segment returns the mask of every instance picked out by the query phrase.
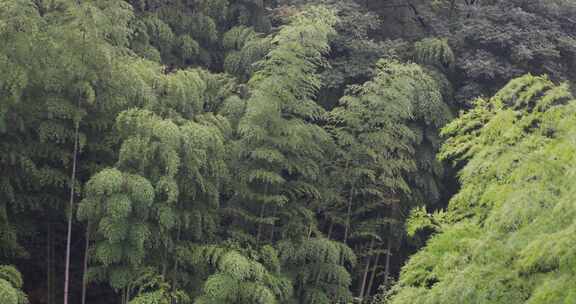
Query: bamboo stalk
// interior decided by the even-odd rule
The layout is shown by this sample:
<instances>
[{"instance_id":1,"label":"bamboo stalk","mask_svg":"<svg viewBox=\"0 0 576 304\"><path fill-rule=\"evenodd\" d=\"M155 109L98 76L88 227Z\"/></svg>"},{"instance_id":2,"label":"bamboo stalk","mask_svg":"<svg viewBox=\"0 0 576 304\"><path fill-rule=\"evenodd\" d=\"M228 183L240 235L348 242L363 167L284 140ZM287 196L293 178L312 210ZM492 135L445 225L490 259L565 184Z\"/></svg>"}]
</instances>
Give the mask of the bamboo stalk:
<instances>
[{"instance_id":1,"label":"bamboo stalk","mask_svg":"<svg viewBox=\"0 0 576 304\"><path fill-rule=\"evenodd\" d=\"M376 259L373 265L372 271L367 289L365 290L366 295L370 295L370 293L371 293L374 280L375 280L376 274L378 267L380 255L380 253L379 252L376 256Z\"/></svg>"},{"instance_id":2,"label":"bamboo stalk","mask_svg":"<svg viewBox=\"0 0 576 304\"><path fill-rule=\"evenodd\" d=\"M373 249L374 245L374 239L372 239L370 243L370 245L369 249L367 253L366 261L366 265L364 271L363 277L361 285L359 292L359 297L361 300L361 302L363 302L363 298L367 281L368 273L370 268L371 262L371 257L370 255Z\"/></svg>"},{"instance_id":3,"label":"bamboo stalk","mask_svg":"<svg viewBox=\"0 0 576 304\"><path fill-rule=\"evenodd\" d=\"M71 245L72 229L72 223L74 211L74 203L75 187L77 164L77 158L79 147L78 148L79 134L79 122L76 122L75 126L74 141L73 161L72 166L71 183L69 206L69 211L67 227L66 255L65 266L64 294L64 304L68 304L69 292L70 270ZM79 107L80 100L78 100L78 109Z\"/></svg>"},{"instance_id":4,"label":"bamboo stalk","mask_svg":"<svg viewBox=\"0 0 576 304\"><path fill-rule=\"evenodd\" d=\"M85 244L84 253L83 270L82 291L82 297L81 304L85 304L86 302L87 286L87 275L89 256L89 241L90 229L90 225L88 224L86 231Z\"/></svg>"}]
</instances>

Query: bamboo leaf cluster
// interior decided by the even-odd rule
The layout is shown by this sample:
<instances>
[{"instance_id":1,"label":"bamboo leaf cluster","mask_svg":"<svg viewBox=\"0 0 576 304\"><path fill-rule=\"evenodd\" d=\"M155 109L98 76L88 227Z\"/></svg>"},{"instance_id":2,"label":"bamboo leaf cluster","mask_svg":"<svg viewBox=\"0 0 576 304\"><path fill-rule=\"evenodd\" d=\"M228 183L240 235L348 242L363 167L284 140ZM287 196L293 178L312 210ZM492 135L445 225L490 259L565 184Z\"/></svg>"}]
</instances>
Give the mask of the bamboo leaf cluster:
<instances>
[{"instance_id":1,"label":"bamboo leaf cluster","mask_svg":"<svg viewBox=\"0 0 576 304\"><path fill-rule=\"evenodd\" d=\"M573 206L573 88L576 37L573 19L576 8L568 1L475 1L229 0L0 0L0 261L0 303L15 303L75 303L88 304L261 303L570 303L574 301Z\"/></svg>"},{"instance_id":2,"label":"bamboo leaf cluster","mask_svg":"<svg viewBox=\"0 0 576 304\"><path fill-rule=\"evenodd\" d=\"M390 303L410 303L424 301L431 303L458 303L474 301L480 303L559 303L573 301L574 294L569 287L573 282L573 251L564 246L571 243L573 186L570 181L573 173L571 158L575 155L571 136L574 126L574 100L566 84L557 85L545 77L528 75L513 80L489 100L478 100L475 107L445 127L443 133L447 140L439 156L464 165L459 175L463 188L450 202L447 220L439 224L441 228L424 249L413 257L403 270L399 283L393 293ZM443 263L436 263L444 255Z\"/></svg>"}]
</instances>

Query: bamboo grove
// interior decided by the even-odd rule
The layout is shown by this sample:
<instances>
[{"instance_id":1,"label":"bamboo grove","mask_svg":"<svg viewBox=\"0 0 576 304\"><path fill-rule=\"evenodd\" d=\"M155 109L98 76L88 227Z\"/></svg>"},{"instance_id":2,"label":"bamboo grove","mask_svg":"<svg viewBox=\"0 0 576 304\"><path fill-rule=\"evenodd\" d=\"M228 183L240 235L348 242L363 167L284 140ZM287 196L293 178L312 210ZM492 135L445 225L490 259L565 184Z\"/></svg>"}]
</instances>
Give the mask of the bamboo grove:
<instances>
[{"instance_id":1,"label":"bamboo grove","mask_svg":"<svg viewBox=\"0 0 576 304\"><path fill-rule=\"evenodd\" d=\"M573 164L574 99L569 83L576 75L576 30L569 16L576 8L570 1L422 1L113 0L0 0L0 303L238 304L425 303L574 303L574 241Z\"/></svg>"}]
</instances>

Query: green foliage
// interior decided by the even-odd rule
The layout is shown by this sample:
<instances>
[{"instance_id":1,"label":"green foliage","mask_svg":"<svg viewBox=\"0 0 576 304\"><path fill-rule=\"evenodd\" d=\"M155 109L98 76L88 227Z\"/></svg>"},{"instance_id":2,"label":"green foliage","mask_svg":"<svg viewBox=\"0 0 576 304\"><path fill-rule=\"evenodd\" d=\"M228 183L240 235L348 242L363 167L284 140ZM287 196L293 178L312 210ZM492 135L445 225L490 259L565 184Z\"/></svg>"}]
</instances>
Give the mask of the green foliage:
<instances>
[{"instance_id":1,"label":"green foliage","mask_svg":"<svg viewBox=\"0 0 576 304\"><path fill-rule=\"evenodd\" d=\"M297 243L283 242L278 245L281 253L281 258L296 287L296 294L298 303L325 304L351 300L351 294L349 288L351 284L351 277L344 265L354 266L356 262L356 257L353 251L348 247L341 243L322 238L315 238L313 239L307 239Z\"/></svg>"},{"instance_id":2,"label":"green foliage","mask_svg":"<svg viewBox=\"0 0 576 304\"><path fill-rule=\"evenodd\" d=\"M413 237L420 231L430 230L435 233L441 232L443 225L450 224L449 214L443 211L436 211L432 214L429 214L424 207L417 207L412 209L409 217L406 222L406 231L409 237Z\"/></svg>"},{"instance_id":3,"label":"green foliage","mask_svg":"<svg viewBox=\"0 0 576 304\"><path fill-rule=\"evenodd\" d=\"M574 283L574 253L566 247L572 242L573 228L572 196L575 190L572 184L574 147L571 139L576 123L574 119L575 103L566 85L555 85L545 77L527 75L513 80L490 100L479 100L476 107L448 125L443 132L448 138L440 156L464 164L459 176L462 183L462 189L450 202L448 216L452 217L451 223L444 224L440 233L432 238L424 249L413 257L404 268L391 303L533 303L570 302L574 296L570 289L561 287Z\"/></svg>"},{"instance_id":4,"label":"green foliage","mask_svg":"<svg viewBox=\"0 0 576 304\"><path fill-rule=\"evenodd\" d=\"M415 205L436 202L439 197L439 186L443 175L442 166L433 156L436 150L435 142L436 130L448 120L450 112L442 97L438 84L423 68L415 64L403 64L395 60L385 59L378 62L373 79L357 87L351 87L347 96L342 98L340 106L331 110L328 128L338 147L331 165L327 171L328 177L332 182L328 186L340 196L327 203L326 215L333 224L344 226L344 242L355 245L359 256L369 265L382 253L389 254L391 242L399 246L403 237L403 212ZM368 271L376 272L376 265L373 270L368 265L358 272L357 280L360 292L358 296L362 299ZM427 159L425 154L432 154Z\"/></svg>"},{"instance_id":5,"label":"green foliage","mask_svg":"<svg viewBox=\"0 0 576 304\"><path fill-rule=\"evenodd\" d=\"M293 11L305 10L307 5L316 4L324 5L334 11L338 19L334 26L335 33L330 41L331 52L327 57L328 64L321 71L322 87L318 95L318 103L329 110L336 106L347 85L360 83L368 80L371 76L377 61L384 56L387 48L381 41L370 36L372 32L380 30L382 22L377 13L368 9L356 1L350 0L282 0L275 16L281 18Z\"/></svg>"},{"instance_id":6,"label":"green foliage","mask_svg":"<svg viewBox=\"0 0 576 304\"><path fill-rule=\"evenodd\" d=\"M411 187L411 200L418 204L428 203L433 204L439 200L442 189L441 183L444 176L444 167L434 156L440 145L440 141L438 137L439 129L453 117L447 102L442 94L441 84L435 79L423 68L414 64L402 64L395 61L383 61L378 64L380 73L378 77L382 79L379 85L381 88L392 87L386 90L389 100L394 100L398 103L410 103L411 111L406 123L412 130L415 137L412 144L414 150L417 170L414 174L409 174L409 183Z\"/></svg>"},{"instance_id":7,"label":"green foliage","mask_svg":"<svg viewBox=\"0 0 576 304\"><path fill-rule=\"evenodd\" d=\"M152 205L154 201L155 195L153 186L143 177L136 175L124 173L116 169L106 169L92 177L86 186L86 197L80 204L78 211L79 220L96 222L98 234L94 250L95 260L104 266L94 268L92 274L94 280L108 279L111 286L118 290L127 287L135 277L138 269L146 255L146 243L149 239L151 234L150 227L147 222Z\"/></svg>"},{"instance_id":8,"label":"green foliage","mask_svg":"<svg viewBox=\"0 0 576 304\"><path fill-rule=\"evenodd\" d=\"M184 292L180 290L175 290L166 282L164 278L153 271L148 270L143 272L136 281L131 283L134 289L136 286L138 290L135 297L127 303L130 304L166 304L179 303L186 304L191 303L189 296Z\"/></svg>"},{"instance_id":9,"label":"green foliage","mask_svg":"<svg viewBox=\"0 0 576 304\"><path fill-rule=\"evenodd\" d=\"M243 26L237 26L225 33L223 37L223 47L230 50L226 55L224 62L224 70L229 73L236 76L242 80L247 80L256 69L255 63L261 60L271 49L271 40L268 38L262 38L251 28Z\"/></svg>"},{"instance_id":10,"label":"green foliage","mask_svg":"<svg viewBox=\"0 0 576 304\"><path fill-rule=\"evenodd\" d=\"M128 105L146 102L149 98L146 84L141 81L146 71L139 60L124 55L129 34L128 23L133 16L131 8L122 1L87 1L80 4L70 1L36 4L31 1L9 1L2 4L0 11L2 22L2 45L0 55L7 71L13 71L19 75L19 86L10 85L10 98L2 88L0 112L7 113L0 123L6 125L0 136L2 142L0 168L3 173L1 197L2 204L3 246L7 256L24 255L23 249L16 241L15 229L22 235L40 233L44 235L43 224L35 225L20 220L22 214L50 214L48 221L58 220L65 210L63 203L69 199L69 174L72 168L72 154L75 138L75 125L79 126L79 142L80 154L83 161L78 169L77 194L89 175L109 164L113 154L114 136L110 134L114 119L114 114ZM1 82L7 85L14 82L10 74Z\"/></svg>"},{"instance_id":11,"label":"green foliage","mask_svg":"<svg viewBox=\"0 0 576 304\"><path fill-rule=\"evenodd\" d=\"M259 32L266 32L271 28L265 15L262 1L232 1L228 0L208 1L187 1L181 0L170 2L159 1L129 0L135 9L137 18L132 26L135 33L130 42L130 46L133 51L142 57L161 62L172 67L188 67L194 65L215 66L221 66L223 57L228 57L224 66L240 75L244 73L239 67L247 68L263 52L262 47L254 43L242 52L234 51L234 54L226 54L225 50L230 50L228 43L231 27L248 28L252 27Z\"/></svg>"},{"instance_id":12,"label":"green foliage","mask_svg":"<svg viewBox=\"0 0 576 304\"><path fill-rule=\"evenodd\" d=\"M455 60L455 56L446 39L431 38L427 38L422 40L415 43L415 60L420 63L435 66L442 69L449 69L453 68Z\"/></svg>"},{"instance_id":13,"label":"green foliage","mask_svg":"<svg viewBox=\"0 0 576 304\"><path fill-rule=\"evenodd\" d=\"M381 70L381 74L357 89L354 95L350 94L341 100L342 106L332 110L330 114L331 125L329 129L338 148L335 155L333 169L327 172L337 188L333 189L342 196L334 207L340 210L342 220L334 219L343 223L346 229L345 242L350 229L352 213L356 213L359 218L364 218L368 213L381 218L384 206L397 202L402 192L409 193L409 186L404 176L415 169L415 164L412 159L414 134L406 123L412 116L413 106L410 97L399 99L406 96L400 91L384 90L384 82L390 81L386 70ZM372 235L382 227L378 225Z\"/></svg>"},{"instance_id":14,"label":"green foliage","mask_svg":"<svg viewBox=\"0 0 576 304\"><path fill-rule=\"evenodd\" d=\"M434 136L433 129L442 125L451 114L443 101L436 83L422 68L414 64L405 65L393 60L381 60L378 65L376 77L359 88L355 94L342 99L343 107L334 109L333 113L337 129L347 132L343 134L337 134L339 143L347 149L366 149L367 156L373 158L374 164L366 164L367 170L375 170L374 172L364 171L364 175L377 177L378 183L387 188L390 193L410 193L409 182L405 179L408 173L413 172L416 168L413 157L417 147ZM436 164L429 164L421 170L429 170L435 174L441 175L433 171ZM367 158L353 154L352 158L355 162ZM354 163L351 167L358 168ZM357 142L353 143L355 137Z\"/></svg>"},{"instance_id":15,"label":"green foliage","mask_svg":"<svg viewBox=\"0 0 576 304\"><path fill-rule=\"evenodd\" d=\"M88 287L87 303L111 301L94 295L122 293L121 303L330 303L368 300L378 284L393 303L540 303L573 302L574 271L572 209L572 99L568 85L556 85L544 77L526 76L513 81L491 99L475 97L492 93L511 78L527 71L550 74L551 79L575 78L576 39L573 18L576 8L569 0L508 1L414 0L409 1L299 0L55 0L0 0L0 207L0 258L24 271L31 303L54 302L61 281L61 256L68 215L76 213L70 240L74 248L71 259L70 300L76 302L82 286L90 281L105 283ZM23 303L22 281L16 269L3 265L0 269L0 303ZM395 288L389 291L399 264L431 233L435 234L425 249L413 257ZM449 178L441 161L452 162L460 172L461 189L445 211L436 211L459 186ZM474 106L445 128L441 139L437 131L452 119L451 111ZM88 262L87 280L80 280L82 257ZM435 158L443 139L447 143Z\"/></svg>"},{"instance_id":16,"label":"green foliage","mask_svg":"<svg viewBox=\"0 0 576 304\"><path fill-rule=\"evenodd\" d=\"M0 268L0 302L8 304L27 304L28 300L25 294L21 290L23 286L23 281L21 275L15 267L11 266L2 265Z\"/></svg>"},{"instance_id":17,"label":"green foliage","mask_svg":"<svg viewBox=\"0 0 576 304\"><path fill-rule=\"evenodd\" d=\"M243 117L239 120L238 131L240 139L236 148L237 158L234 162L234 169L239 178L239 183L236 187L236 194L230 202L239 202L244 208L238 209L234 203L226 211L241 220L243 230L253 234L252 240L258 242L262 236L262 225L273 225L276 219L271 214L271 210L288 210L297 206L297 198L317 192L311 182L319 176L319 168L315 160L322 159L322 143L327 141L328 137L322 129L306 120L316 119L323 111L312 99L321 84L316 71L322 60L322 54L328 51L328 36L333 32L332 28L335 18L329 10L317 7L295 16L290 24L282 28L272 40L274 46L263 61L258 63L258 69L248 83L251 89ZM293 185L307 185L298 189Z\"/></svg>"},{"instance_id":18,"label":"green foliage","mask_svg":"<svg viewBox=\"0 0 576 304\"><path fill-rule=\"evenodd\" d=\"M174 244L182 237L194 240L208 239L215 230L215 211L218 206L220 185L227 171L224 161L224 139L219 128L213 124L219 119L213 116L196 122L184 120L180 126L171 120L162 118L150 111L137 109L121 112L117 118L117 129L122 142L119 152L118 169L107 169L95 175L87 185L86 198L81 204L78 214L80 220L95 223L105 240L96 239L95 248L96 260L104 266L110 274L110 282L117 290L126 287L144 260L156 256L164 256L163 264L168 262L168 253L175 250ZM195 111L179 103L189 96L178 88L176 97L165 94L163 106L179 114L174 121L178 122ZM188 77L189 83L193 84L201 79ZM133 248L127 247L124 243L134 244ZM96 266L96 272L106 270ZM124 267L130 268L130 275ZM187 231L183 236L181 230Z\"/></svg>"},{"instance_id":19,"label":"green foliage","mask_svg":"<svg viewBox=\"0 0 576 304\"><path fill-rule=\"evenodd\" d=\"M250 256L243 254L235 249L210 245L190 248L184 253L184 260L197 267L204 265L210 267L214 272L206 280L203 286L201 295L193 303L280 303L291 296L292 290L290 281L280 275L277 253L272 247L263 247L260 253Z\"/></svg>"}]
</instances>

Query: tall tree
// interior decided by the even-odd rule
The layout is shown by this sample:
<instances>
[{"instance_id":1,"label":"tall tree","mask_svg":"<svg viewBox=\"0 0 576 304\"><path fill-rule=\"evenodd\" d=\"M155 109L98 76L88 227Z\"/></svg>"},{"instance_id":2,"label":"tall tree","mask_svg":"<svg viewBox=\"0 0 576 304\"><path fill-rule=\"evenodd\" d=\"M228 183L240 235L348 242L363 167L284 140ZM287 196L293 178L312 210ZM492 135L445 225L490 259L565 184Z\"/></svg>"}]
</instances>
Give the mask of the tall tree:
<instances>
[{"instance_id":1,"label":"tall tree","mask_svg":"<svg viewBox=\"0 0 576 304\"><path fill-rule=\"evenodd\" d=\"M1 51L5 66L19 75L16 82L12 80L6 82L9 94L5 96L2 108L3 139L5 155L19 155L5 164L11 167L26 167L12 172L20 175L7 174L4 179L8 205L7 215L15 218L20 214L26 214L19 230L28 234L44 233L44 225L35 225L34 222L48 220L48 226L59 223L67 209L69 216L75 211L65 206L64 202L73 202L78 195L83 183L99 163L109 160L112 141L106 132L113 121L111 117L105 118L102 114L116 112L134 98L134 88L138 88L138 83L124 74L133 71L132 62L115 59L122 58L128 42L128 22L132 17L131 7L121 1L90 1L79 3L72 1L62 1L55 3L24 1L4 3L0 12L3 17L2 38L6 43ZM71 174L74 160L88 152L93 153L77 166L76 174ZM76 225L69 221L70 233ZM52 267L48 267L48 277L52 277ZM48 240L48 252L54 252ZM34 271L33 267L22 270ZM54 289L50 285L49 294Z\"/></svg>"},{"instance_id":2,"label":"tall tree","mask_svg":"<svg viewBox=\"0 0 576 304\"><path fill-rule=\"evenodd\" d=\"M300 207L295 199L305 196L314 196L317 191L311 183L319 175L319 167L315 161L322 158L322 142L329 140L325 132L312 122L324 112L312 99L320 84L316 71L322 60L322 54L328 50L328 37L332 32L332 25L336 19L330 12L321 8L314 8L294 16L292 22L280 30L273 40L276 45L259 65L259 69L249 81L251 97L247 100L245 113L239 122L238 130L240 137L234 169L240 178L236 190L236 194L228 205L227 212L236 215L235 222L241 225L243 231L251 242L259 243L270 237L264 235L264 228L268 231L275 229L277 215L282 214L281 210L295 210Z\"/></svg>"},{"instance_id":3,"label":"tall tree","mask_svg":"<svg viewBox=\"0 0 576 304\"><path fill-rule=\"evenodd\" d=\"M91 275L97 280L108 280L115 289L123 291L123 301L128 302L130 298L131 283L139 277L145 266L151 266L173 286L179 284L178 262L174 257L177 247L186 242L206 242L213 238L218 225L217 211L221 186L227 172L224 160L224 133L230 128L222 117L204 113L204 109L215 105L209 103L219 101L209 90L214 77L200 70L190 70L166 75L157 72L154 82L157 86L151 89L155 99L145 106L153 110L133 109L121 112L117 117L116 128L121 141L116 168L103 170L91 179L86 197L79 211L80 218L92 224L98 233L94 244L96 261ZM143 188L140 192L129 185L138 185ZM123 246L127 240L133 246ZM152 74L159 69L149 69ZM124 194L118 189L125 189Z\"/></svg>"},{"instance_id":4,"label":"tall tree","mask_svg":"<svg viewBox=\"0 0 576 304\"><path fill-rule=\"evenodd\" d=\"M0 299L2 303L11 304L24 304L28 302L26 295L22 292L21 288L23 287L23 280L21 275L15 267L11 266L2 265L0 268Z\"/></svg>"},{"instance_id":5,"label":"tall tree","mask_svg":"<svg viewBox=\"0 0 576 304\"><path fill-rule=\"evenodd\" d=\"M400 225L404 220L400 215L413 206L432 202L438 199L437 185L441 183L442 173L438 168L443 166L433 161L422 160L421 150L434 155L436 146L427 147L430 139L437 135L437 128L451 116L442 96L439 85L423 68L415 64L402 64L393 60L381 60L378 64L375 77L361 86L351 88L349 94L341 100L341 106L331 110L331 123L326 126L337 142L338 152L327 172L335 187L333 191L340 193L340 198L333 201L332 207L327 208L328 219L342 228L342 240L357 249L358 254L364 256L363 271L358 271L359 296L363 297L368 281L368 270L377 267L374 260L380 254L390 255L390 244L397 246L403 241ZM422 198L428 195L428 201Z\"/></svg>"}]
</instances>

